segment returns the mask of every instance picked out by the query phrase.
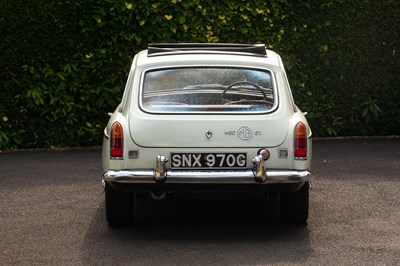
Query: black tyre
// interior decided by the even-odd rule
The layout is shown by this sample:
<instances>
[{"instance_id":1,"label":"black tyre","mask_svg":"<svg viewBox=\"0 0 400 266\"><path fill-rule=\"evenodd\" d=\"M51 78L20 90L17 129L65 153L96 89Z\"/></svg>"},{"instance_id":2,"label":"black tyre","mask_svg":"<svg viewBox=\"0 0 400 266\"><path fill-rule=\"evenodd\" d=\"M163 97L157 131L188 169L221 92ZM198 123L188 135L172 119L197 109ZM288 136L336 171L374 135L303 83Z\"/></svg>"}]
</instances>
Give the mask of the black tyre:
<instances>
[{"instance_id":1,"label":"black tyre","mask_svg":"<svg viewBox=\"0 0 400 266\"><path fill-rule=\"evenodd\" d=\"M131 192L126 192L114 190L106 181L105 186L105 199L106 215L107 221L110 226L114 226L129 225L133 223L134 217L134 204L135 194Z\"/></svg>"},{"instance_id":2,"label":"black tyre","mask_svg":"<svg viewBox=\"0 0 400 266\"><path fill-rule=\"evenodd\" d=\"M309 205L309 189L310 187L308 182L306 182L299 191L293 192L280 192L280 202L281 220L287 223L302 224L306 223L308 219Z\"/></svg>"}]
</instances>

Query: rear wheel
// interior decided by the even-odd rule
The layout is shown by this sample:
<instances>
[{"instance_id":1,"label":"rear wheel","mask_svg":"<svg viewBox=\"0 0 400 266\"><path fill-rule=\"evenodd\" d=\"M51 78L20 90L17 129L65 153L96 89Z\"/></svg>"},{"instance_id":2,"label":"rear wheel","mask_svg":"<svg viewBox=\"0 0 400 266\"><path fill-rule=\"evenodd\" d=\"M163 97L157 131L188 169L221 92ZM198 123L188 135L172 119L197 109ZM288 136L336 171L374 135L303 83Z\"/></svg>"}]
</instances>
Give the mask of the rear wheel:
<instances>
[{"instance_id":1,"label":"rear wheel","mask_svg":"<svg viewBox=\"0 0 400 266\"><path fill-rule=\"evenodd\" d=\"M305 224L308 218L309 204L309 189L310 187L308 182L305 182L301 189L299 191L291 192L280 192L280 203L281 219L283 222L299 224Z\"/></svg>"},{"instance_id":2,"label":"rear wheel","mask_svg":"<svg viewBox=\"0 0 400 266\"><path fill-rule=\"evenodd\" d=\"M134 217L134 203L135 195L133 192L129 192L119 191L112 188L109 183L105 182L105 197L106 217L109 225L112 226L129 225L133 223Z\"/></svg>"}]
</instances>

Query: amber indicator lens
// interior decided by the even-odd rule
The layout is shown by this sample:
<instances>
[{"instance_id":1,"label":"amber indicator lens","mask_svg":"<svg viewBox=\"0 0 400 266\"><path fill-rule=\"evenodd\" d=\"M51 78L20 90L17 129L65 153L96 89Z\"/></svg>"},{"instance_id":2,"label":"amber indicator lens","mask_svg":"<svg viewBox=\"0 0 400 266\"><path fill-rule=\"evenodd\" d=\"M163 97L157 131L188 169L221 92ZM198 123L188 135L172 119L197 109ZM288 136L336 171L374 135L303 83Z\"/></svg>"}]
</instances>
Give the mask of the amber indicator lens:
<instances>
[{"instance_id":1,"label":"amber indicator lens","mask_svg":"<svg viewBox=\"0 0 400 266\"><path fill-rule=\"evenodd\" d=\"M121 124L117 122L115 122L112 127L111 129L110 148L110 156L114 158L118 158L123 156L123 130Z\"/></svg>"}]
</instances>

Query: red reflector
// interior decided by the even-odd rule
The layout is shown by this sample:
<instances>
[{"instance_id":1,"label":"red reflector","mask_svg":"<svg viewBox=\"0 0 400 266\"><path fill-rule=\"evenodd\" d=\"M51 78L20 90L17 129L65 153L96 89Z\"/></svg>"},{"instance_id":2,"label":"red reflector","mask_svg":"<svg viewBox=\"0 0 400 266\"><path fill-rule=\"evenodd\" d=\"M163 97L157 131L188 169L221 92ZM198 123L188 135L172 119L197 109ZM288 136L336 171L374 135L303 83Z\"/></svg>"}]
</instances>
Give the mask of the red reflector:
<instances>
[{"instance_id":1,"label":"red reflector","mask_svg":"<svg viewBox=\"0 0 400 266\"><path fill-rule=\"evenodd\" d=\"M117 122L115 122L112 127L111 129L110 146L110 156L113 157L123 157L123 130L121 124Z\"/></svg>"},{"instance_id":2,"label":"red reflector","mask_svg":"<svg viewBox=\"0 0 400 266\"><path fill-rule=\"evenodd\" d=\"M306 126L302 123L301 122L296 125L295 129L294 140L294 156L298 158L306 158L307 156L307 131Z\"/></svg>"}]
</instances>

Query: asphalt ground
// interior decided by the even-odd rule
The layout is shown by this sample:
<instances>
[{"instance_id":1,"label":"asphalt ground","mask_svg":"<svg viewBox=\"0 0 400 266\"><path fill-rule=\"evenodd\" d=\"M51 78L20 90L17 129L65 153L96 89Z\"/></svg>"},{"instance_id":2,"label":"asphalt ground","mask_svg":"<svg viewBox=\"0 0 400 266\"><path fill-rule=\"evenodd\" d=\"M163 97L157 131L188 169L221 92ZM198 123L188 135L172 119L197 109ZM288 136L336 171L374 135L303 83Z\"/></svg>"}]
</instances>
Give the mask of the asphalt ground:
<instances>
[{"instance_id":1,"label":"asphalt ground","mask_svg":"<svg viewBox=\"0 0 400 266\"><path fill-rule=\"evenodd\" d=\"M162 202L139 198L136 205L136 224L130 227L108 228L105 218L104 199L101 184L101 151L97 149L86 149L57 151L37 150L0 153L0 265L271 265L400 265L400 138L384 139L368 139L318 140L314 142L312 171L316 177L310 195L310 218L307 226L281 224L278 220L279 212L276 199L218 197L205 199L187 198L168 198Z\"/></svg>"}]
</instances>

